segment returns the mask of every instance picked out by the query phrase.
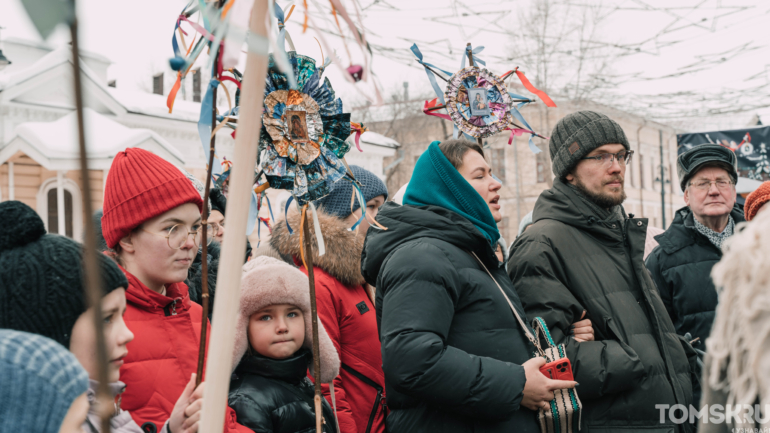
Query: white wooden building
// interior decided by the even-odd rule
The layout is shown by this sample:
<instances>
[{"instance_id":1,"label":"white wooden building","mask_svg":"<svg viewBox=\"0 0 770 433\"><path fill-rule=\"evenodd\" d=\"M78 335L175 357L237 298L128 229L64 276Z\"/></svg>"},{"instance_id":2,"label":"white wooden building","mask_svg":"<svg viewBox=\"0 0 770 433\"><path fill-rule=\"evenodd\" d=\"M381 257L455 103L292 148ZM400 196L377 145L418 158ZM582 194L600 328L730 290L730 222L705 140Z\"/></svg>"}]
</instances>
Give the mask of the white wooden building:
<instances>
[{"instance_id":1,"label":"white wooden building","mask_svg":"<svg viewBox=\"0 0 770 433\"><path fill-rule=\"evenodd\" d=\"M81 240L83 215L81 200L82 185L79 170L77 133L74 108L73 65L69 46L55 47L14 38L0 43L3 53L12 63L0 71L0 200L20 200L37 210L50 232L59 233ZM83 51L81 62L92 193L94 210L102 207L103 186L114 154L128 147L139 147L157 154L201 179L205 177L206 162L197 129L200 103L178 97L171 114L166 106L167 95L127 90L110 86L107 79L107 70L111 63L106 57ZM383 158L394 155L398 145L395 141L368 131L361 138L362 153L353 147L347 158L348 163L363 166L383 178ZM232 159L234 141L228 130L224 129L217 134L217 155ZM187 87L192 86L191 80L187 80ZM280 201L277 192L273 194Z\"/></svg>"}]
</instances>

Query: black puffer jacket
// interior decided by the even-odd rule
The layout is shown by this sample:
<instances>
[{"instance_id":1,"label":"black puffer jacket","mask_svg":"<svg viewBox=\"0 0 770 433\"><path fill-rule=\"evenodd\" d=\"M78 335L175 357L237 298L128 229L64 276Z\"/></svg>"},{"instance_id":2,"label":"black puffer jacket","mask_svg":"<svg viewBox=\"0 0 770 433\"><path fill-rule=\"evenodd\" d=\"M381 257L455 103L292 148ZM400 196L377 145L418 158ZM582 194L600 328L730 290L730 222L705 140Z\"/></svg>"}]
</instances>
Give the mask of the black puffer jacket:
<instances>
[{"instance_id":1,"label":"black puffer jacket","mask_svg":"<svg viewBox=\"0 0 770 433\"><path fill-rule=\"evenodd\" d=\"M213 303L216 293L216 283L218 272L219 259L221 251L220 243L213 241L207 248L207 256L208 289L210 302L208 316L210 320L213 312ZM197 254L193 262L188 270L188 278L185 282L189 289L190 300L202 305L202 249L199 249Z\"/></svg>"},{"instance_id":2,"label":"black puffer jacket","mask_svg":"<svg viewBox=\"0 0 770 433\"><path fill-rule=\"evenodd\" d=\"M475 252L501 285L524 318L519 299L488 241L470 222L456 213L436 206L402 206L387 202L376 218L387 230L369 229L362 256L362 273L369 284L377 287L376 312L380 335L388 405L391 411L386 421L387 431L400 433L421 432L500 432L535 433L540 431L533 412L520 406L526 379L522 364L531 358L534 349L526 338L508 304L493 281L469 251Z\"/></svg>"},{"instance_id":3,"label":"black puffer jacket","mask_svg":"<svg viewBox=\"0 0 770 433\"><path fill-rule=\"evenodd\" d=\"M281 360L267 358L257 354L246 354L232 375L229 394L229 406L235 410L238 423L258 433L315 433L314 384L306 377L308 360L312 358L312 353L305 348L290 358ZM322 398L324 424L323 431L327 433L336 433L336 425L333 411L326 401Z\"/></svg>"},{"instance_id":4,"label":"black puffer jacket","mask_svg":"<svg viewBox=\"0 0 770 433\"><path fill-rule=\"evenodd\" d=\"M670 227L663 233L655 237L659 244L647 258L646 264L660 293L662 300L678 334L690 333L693 338L701 338L694 347L705 348L703 343L709 335L714 319L718 296L710 275L712 267L722 258L722 252L694 227L694 215L688 206L676 211L675 218ZM735 208L731 214L736 224L744 221L743 212Z\"/></svg>"},{"instance_id":5,"label":"black puffer jacket","mask_svg":"<svg viewBox=\"0 0 770 433\"><path fill-rule=\"evenodd\" d=\"M564 343L573 367L574 379L581 385L577 390L584 407L581 433L614 431L656 433L677 431L677 427L667 416L662 425L657 404L690 404L692 400L690 361L695 362L695 353L688 344L689 360L682 342L677 336L642 259L647 226L647 219L628 218L618 213L609 217L601 215L570 187L557 179L552 189L543 191L534 208L534 224L516 240L508 266L509 273L529 317L540 316L545 320L556 343ZM579 320L584 309L593 323L596 341L578 343L568 336L571 324Z\"/></svg>"}]
</instances>

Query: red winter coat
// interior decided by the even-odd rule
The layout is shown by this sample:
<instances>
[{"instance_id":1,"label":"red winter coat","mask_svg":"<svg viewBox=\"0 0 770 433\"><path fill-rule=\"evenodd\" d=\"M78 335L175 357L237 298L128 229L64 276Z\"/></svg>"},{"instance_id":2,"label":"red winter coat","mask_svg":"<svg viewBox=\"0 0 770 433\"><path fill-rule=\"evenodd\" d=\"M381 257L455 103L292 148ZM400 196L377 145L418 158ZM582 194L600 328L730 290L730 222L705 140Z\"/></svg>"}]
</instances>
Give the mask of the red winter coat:
<instances>
[{"instance_id":1,"label":"red winter coat","mask_svg":"<svg viewBox=\"0 0 770 433\"><path fill-rule=\"evenodd\" d=\"M363 237L347 230L346 226L338 218L319 212L319 219L327 251L324 256L313 258L318 316L339 354L341 362L340 374L334 381L335 397L340 429L342 433L383 433L385 429L385 414L384 375L382 369L381 351L374 306L367 292L364 280L360 272L360 254L363 248ZM296 230L290 236L284 222L280 222L273 230L271 245L281 254L294 257L301 270L307 273L299 258L299 236ZM325 398L332 404L329 386L324 384L322 388ZM299 228L299 216L289 217L291 227Z\"/></svg>"},{"instance_id":2,"label":"red winter coat","mask_svg":"<svg viewBox=\"0 0 770 433\"><path fill-rule=\"evenodd\" d=\"M120 380L126 384L126 391L122 394L121 409L129 411L139 427L148 422L154 423L159 433L165 422L169 417L177 400L190 380L190 376L197 371L197 363L200 340L202 309L200 305L190 300L187 286L183 283L175 283L166 287L166 297L149 289L137 278L123 269L130 284L126 292L127 308L124 318L127 326L134 335L134 340L127 344L128 353L120 370ZM236 424L234 412L226 414L225 431L250 432L246 428Z\"/></svg>"}]
</instances>

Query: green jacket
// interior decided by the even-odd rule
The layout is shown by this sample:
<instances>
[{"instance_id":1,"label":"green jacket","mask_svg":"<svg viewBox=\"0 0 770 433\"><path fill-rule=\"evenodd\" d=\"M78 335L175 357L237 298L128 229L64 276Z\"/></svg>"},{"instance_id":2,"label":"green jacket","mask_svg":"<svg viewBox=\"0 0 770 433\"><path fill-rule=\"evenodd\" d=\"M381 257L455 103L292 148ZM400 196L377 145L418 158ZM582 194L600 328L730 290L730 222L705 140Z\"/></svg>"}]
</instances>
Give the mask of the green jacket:
<instances>
[{"instance_id":1,"label":"green jacket","mask_svg":"<svg viewBox=\"0 0 770 433\"><path fill-rule=\"evenodd\" d=\"M529 317L543 317L556 343L565 343L575 378L580 385L577 390L584 407L581 433L616 431L653 433L686 432L692 430L688 424L680 428L665 416L662 424L658 404L691 404L692 391L690 362L694 362L695 352L676 335L674 328L642 259L648 220L626 217L621 208L613 215L590 204L571 187L557 179L552 189L542 192L534 208L534 223L513 245L507 269ZM570 325L579 320L584 309L595 330L595 341L579 343L569 337Z\"/></svg>"}]
</instances>

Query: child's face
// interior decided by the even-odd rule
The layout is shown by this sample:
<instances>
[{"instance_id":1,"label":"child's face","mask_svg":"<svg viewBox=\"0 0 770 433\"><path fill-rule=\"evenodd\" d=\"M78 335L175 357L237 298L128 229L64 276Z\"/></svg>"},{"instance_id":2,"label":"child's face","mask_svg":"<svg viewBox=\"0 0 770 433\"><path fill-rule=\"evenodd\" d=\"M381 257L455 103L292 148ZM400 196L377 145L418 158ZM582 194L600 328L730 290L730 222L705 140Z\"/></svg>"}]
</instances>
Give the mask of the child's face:
<instances>
[{"instance_id":1,"label":"child's face","mask_svg":"<svg viewBox=\"0 0 770 433\"><path fill-rule=\"evenodd\" d=\"M253 314L250 318L248 330L248 336L251 347L263 356L274 359L285 359L291 356L301 348L305 339L305 321L301 310L297 306L286 304L279 304L266 307Z\"/></svg>"},{"instance_id":2,"label":"child's face","mask_svg":"<svg viewBox=\"0 0 770 433\"><path fill-rule=\"evenodd\" d=\"M127 327L123 319L126 308L125 290L119 287L103 297L101 303L103 325L108 361L108 374L110 382L118 381L120 376L119 368L123 365L123 360L128 353L127 344L134 339L134 335ZM73 327L69 348L88 373L90 378L96 380L98 379L98 364L96 350L96 342L93 324L94 308L90 308L80 316Z\"/></svg>"}]
</instances>

